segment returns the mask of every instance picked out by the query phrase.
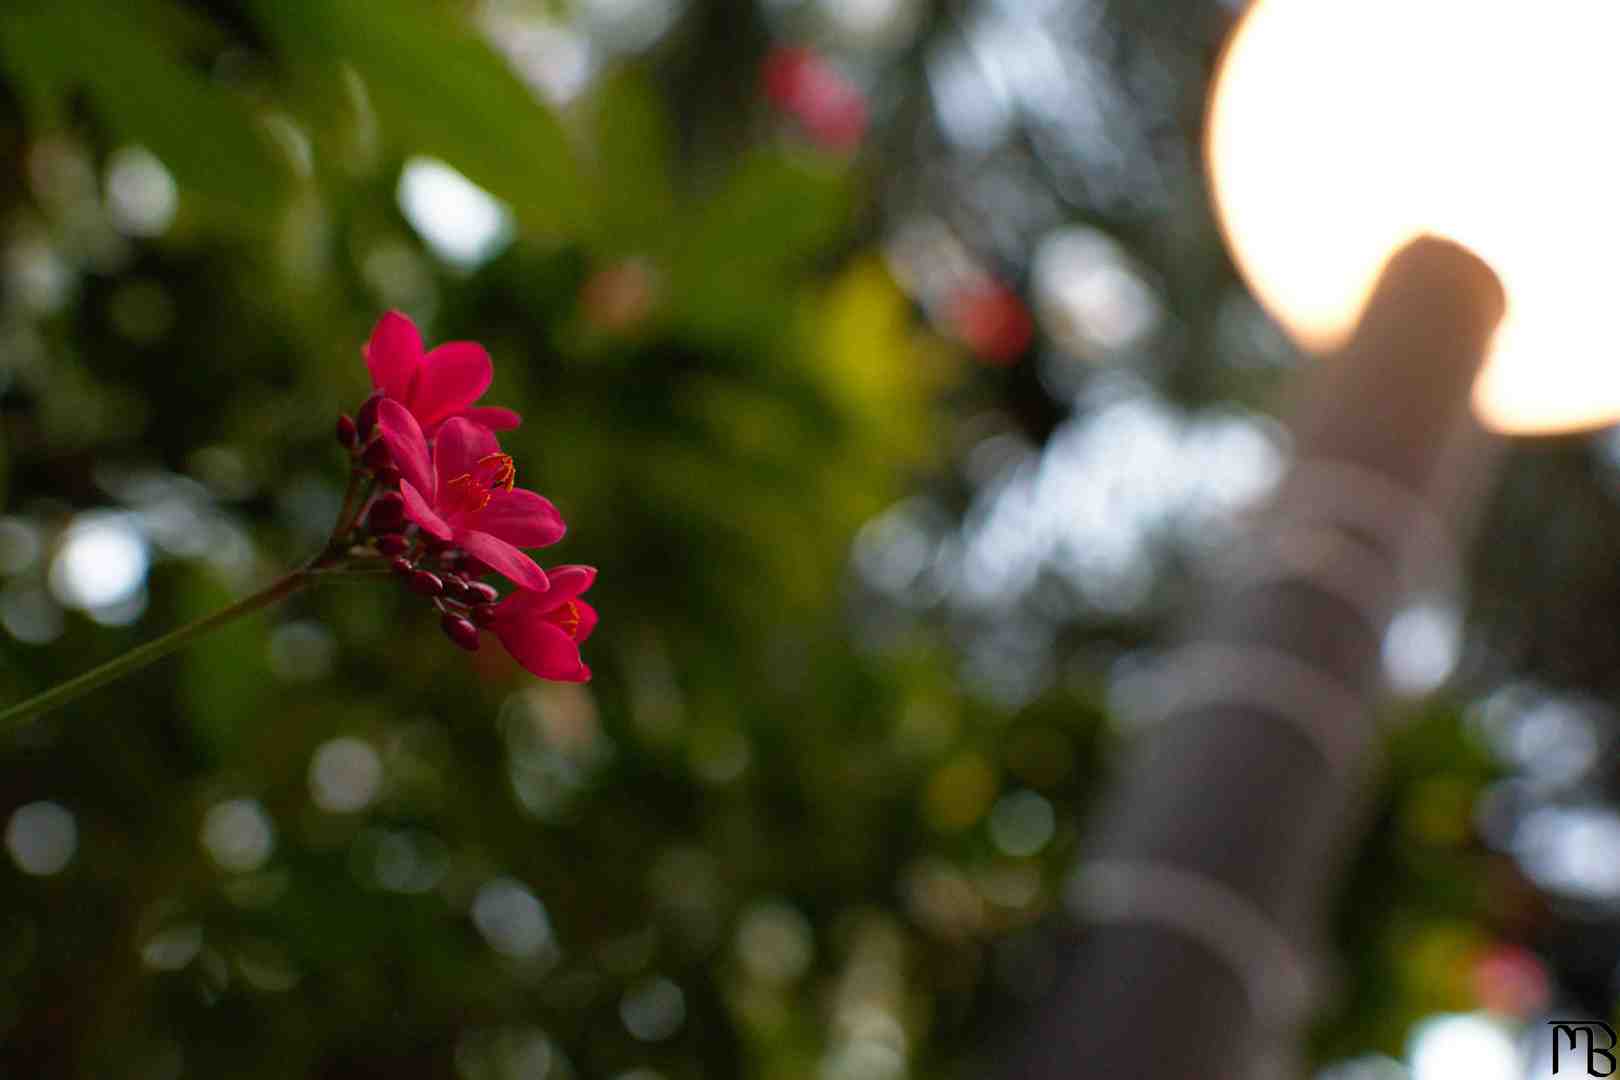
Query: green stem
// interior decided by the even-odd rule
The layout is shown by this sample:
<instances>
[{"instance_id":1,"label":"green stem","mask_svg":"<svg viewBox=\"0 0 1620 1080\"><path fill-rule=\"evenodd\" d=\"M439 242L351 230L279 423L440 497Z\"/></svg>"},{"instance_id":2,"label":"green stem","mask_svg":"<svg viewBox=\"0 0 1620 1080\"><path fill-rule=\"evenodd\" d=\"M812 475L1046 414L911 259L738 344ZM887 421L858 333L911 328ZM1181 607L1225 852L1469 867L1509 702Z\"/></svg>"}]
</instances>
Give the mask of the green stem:
<instances>
[{"instance_id":1,"label":"green stem","mask_svg":"<svg viewBox=\"0 0 1620 1080\"><path fill-rule=\"evenodd\" d=\"M322 576L335 572L303 567L280 578L259 591L215 613L138 647L114 659L0 712L0 735L8 734L39 715L72 701L108 683L157 661L210 631L280 600Z\"/></svg>"},{"instance_id":2,"label":"green stem","mask_svg":"<svg viewBox=\"0 0 1620 1080\"><path fill-rule=\"evenodd\" d=\"M333 557L342 547L345 539L355 526L360 513L364 509L366 500L362 497L358 506L354 505L355 495L361 491L364 479L359 469L353 469L350 474L341 508L321 560Z\"/></svg>"}]
</instances>

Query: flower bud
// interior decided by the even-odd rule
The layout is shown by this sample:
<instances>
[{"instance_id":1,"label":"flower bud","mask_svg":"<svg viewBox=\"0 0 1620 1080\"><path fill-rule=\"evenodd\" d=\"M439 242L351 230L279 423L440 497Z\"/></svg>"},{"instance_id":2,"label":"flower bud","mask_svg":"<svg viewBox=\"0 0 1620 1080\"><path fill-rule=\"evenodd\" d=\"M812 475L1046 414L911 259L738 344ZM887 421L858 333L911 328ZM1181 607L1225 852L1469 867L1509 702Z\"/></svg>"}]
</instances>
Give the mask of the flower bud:
<instances>
[{"instance_id":1,"label":"flower bud","mask_svg":"<svg viewBox=\"0 0 1620 1080\"><path fill-rule=\"evenodd\" d=\"M369 439L375 426L379 404L385 395L380 391L374 393L365 401L356 414L355 421L358 437L362 440Z\"/></svg>"},{"instance_id":2,"label":"flower bud","mask_svg":"<svg viewBox=\"0 0 1620 1080\"><path fill-rule=\"evenodd\" d=\"M493 625L496 615L496 610L493 605L482 604L469 607L468 616L474 624L480 627L488 627Z\"/></svg>"},{"instance_id":3,"label":"flower bud","mask_svg":"<svg viewBox=\"0 0 1620 1080\"><path fill-rule=\"evenodd\" d=\"M495 587L481 581L474 581L467 584L468 592L468 602L477 603L494 604L499 598L499 594Z\"/></svg>"},{"instance_id":4,"label":"flower bud","mask_svg":"<svg viewBox=\"0 0 1620 1080\"><path fill-rule=\"evenodd\" d=\"M479 632L477 627L468 619L452 614L445 614L441 620L441 627L449 638L458 646L469 651L476 651L479 646Z\"/></svg>"},{"instance_id":5,"label":"flower bud","mask_svg":"<svg viewBox=\"0 0 1620 1080\"><path fill-rule=\"evenodd\" d=\"M362 462L369 468L375 470L391 466L393 462L391 454L386 443L380 438L371 442L365 449L362 455Z\"/></svg>"},{"instance_id":6,"label":"flower bud","mask_svg":"<svg viewBox=\"0 0 1620 1080\"><path fill-rule=\"evenodd\" d=\"M454 600L463 601L469 599L469 585L467 581L454 572L447 572L442 575L446 595Z\"/></svg>"},{"instance_id":7,"label":"flower bud","mask_svg":"<svg viewBox=\"0 0 1620 1080\"><path fill-rule=\"evenodd\" d=\"M412 573L414 569L413 565L410 560L401 555L391 558L390 567L395 573L402 575L407 575Z\"/></svg>"},{"instance_id":8,"label":"flower bud","mask_svg":"<svg viewBox=\"0 0 1620 1080\"><path fill-rule=\"evenodd\" d=\"M401 556L410 545L404 536L398 533L386 533L377 537L374 542L379 553L386 556Z\"/></svg>"},{"instance_id":9,"label":"flower bud","mask_svg":"<svg viewBox=\"0 0 1620 1080\"><path fill-rule=\"evenodd\" d=\"M399 469L391 464L374 470L378 485L386 489L398 489L401 478L401 474Z\"/></svg>"},{"instance_id":10,"label":"flower bud","mask_svg":"<svg viewBox=\"0 0 1620 1080\"><path fill-rule=\"evenodd\" d=\"M374 532L391 532L399 529L405 524L404 499L399 493L390 491L382 494L374 501L368 514L368 525Z\"/></svg>"},{"instance_id":11,"label":"flower bud","mask_svg":"<svg viewBox=\"0 0 1620 1080\"><path fill-rule=\"evenodd\" d=\"M444 586L442 580L432 572L425 570L415 570L408 579L409 587L422 596L435 597L442 595L444 591Z\"/></svg>"},{"instance_id":12,"label":"flower bud","mask_svg":"<svg viewBox=\"0 0 1620 1080\"><path fill-rule=\"evenodd\" d=\"M339 414L336 425L336 436L338 443L347 449L353 450L358 442L358 432L355 421L346 414Z\"/></svg>"}]
</instances>

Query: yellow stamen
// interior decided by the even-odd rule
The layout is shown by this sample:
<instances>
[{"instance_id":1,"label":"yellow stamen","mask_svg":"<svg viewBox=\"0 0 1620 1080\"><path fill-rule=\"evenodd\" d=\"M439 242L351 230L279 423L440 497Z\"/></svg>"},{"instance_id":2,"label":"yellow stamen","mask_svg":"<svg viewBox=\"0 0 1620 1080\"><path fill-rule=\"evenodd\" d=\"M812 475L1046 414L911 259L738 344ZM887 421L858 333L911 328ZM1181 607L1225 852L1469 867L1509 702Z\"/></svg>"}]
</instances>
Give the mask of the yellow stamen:
<instances>
[{"instance_id":1,"label":"yellow stamen","mask_svg":"<svg viewBox=\"0 0 1620 1080\"><path fill-rule=\"evenodd\" d=\"M478 461L479 466L493 466L494 473L488 485L492 488L499 487L507 492L513 491L516 473L514 460L507 454L496 452L485 456Z\"/></svg>"},{"instance_id":2,"label":"yellow stamen","mask_svg":"<svg viewBox=\"0 0 1620 1080\"><path fill-rule=\"evenodd\" d=\"M553 618L555 624L571 639L576 637L581 623L581 613L576 601L569 600L559 607Z\"/></svg>"}]
</instances>

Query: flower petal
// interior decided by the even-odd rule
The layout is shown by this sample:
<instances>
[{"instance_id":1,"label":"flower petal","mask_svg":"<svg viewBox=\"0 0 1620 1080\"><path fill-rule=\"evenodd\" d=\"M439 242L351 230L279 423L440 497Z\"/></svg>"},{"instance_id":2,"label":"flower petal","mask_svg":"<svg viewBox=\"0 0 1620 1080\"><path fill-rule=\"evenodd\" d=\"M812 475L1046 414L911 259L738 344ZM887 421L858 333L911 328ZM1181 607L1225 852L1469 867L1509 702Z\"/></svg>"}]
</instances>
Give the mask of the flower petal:
<instances>
[{"instance_id":1,"label":"flower petal","mask_svg":"<svg viewBox=\"0 0 1620 1080\"><path fill-rule=\"evenodd\" d=\"M499 452L499 445L493 433L485 428L455 416L441 425L435 437L433 456L439 490L444 491L446 483L455 478L472 472L480 459Z\"/></svg>"},{"instance_id":2,"label":"flower petal","mask_svg":"<svg viewBox=\"0 0 1620 1080\"><path fill-rule=\"evenodd\" d=\"M500 490L492 491L489 502L481 509L467 515L464 521L465 527L489 533L519 547L529 548L547 546L555 543L563 537L566 527L559 513L549 500L529 490L515 489L509 492Z\"/></svg>"},{"instance_id":3,"label":"flower petal","mask_svg":"<svg viewBox=\"0 0 1620 1080\"><path fill-rule=\"evenodd\" d=\"M507 408L483 406L465 410L461 415L471 422L497 432L515 429L522 424L521 414Z\"/></svg>"},{"instance_id":4,"label":"flower petal","mask_svg":"<svg viewBox=\"0 0 1620 1080\"><path fill-rule=\"evenodd\" d=\"M419 333L412 321L398 311L388 311L377 323L363 353L374 387L403 402L409 401L418 368L422 361L422 341Z\"/></svg>"},{"instance_id":5,"label":"flower petal","mask_svg":"<svg viewBox=\"0 0 1620 1080\"><path fill-rule=\"evenodd\" d=\"M593 567L569 564L555 567L548 571L550 587L544 596L548 603L548 608L557 606L566 601L574 598L586 591L593 585L598 571Z\"/></svg>"},{"instance_id":6,"label":"flower petal","mask_svg":"<svg viewBox=\"0 0 1620 1080\"><path fill-rule=\"evenodd\" d=\"M440 517L412 484L409 480L401 479L400 492L405 502L405 516L427 532L441 540L453 540L454 532L450 525Z\"/></svg>"},{"instance_id":7,"label":"flower petal","mask_svg":"<svg viewBox=\"0 0 1620 1080\"><path fill-rule=\"evenodd\" d=\"M508 542L486 533L473 530L457 532L455 539L458 546L507 578L522 589L542 592L548 589L549 581L544 571L528 556Z\"/></svg>"},{"instance_id":8,"label":"flower petal","mask_svg":"<svg viewBox=\"0 0 1620 1080\"><path fill-rule=\"evenodd\" d=\"M493 363L483 347L471 342L449 342L436 347L423 358L410 404L425 428L429 427L466 409L488 389L493 377Z\"/></svg>"},{"instance_id":9,"label":"flower petal","mask_svg":"<svg viewBox=\"0 0 1620 1080\"><path fill-rule=\"evenodd\" d=\"M494 625L495 632L508 652L528 671L543 678L561 681L583 681L589 677L589 671L582 663L576 643L559 628L537 618L500 618Z\"/></svg>"},{"instance_id":10,"label":"flower petal","mask_svg":"<svg viewBox=\"0 0 1620 1080\"><path fill-rule=\"evenodd\" d=\"M583 600L575 600L574 602L579 614L579 623L574 635L576 644L584 642L594 630L598 621L598 615L593 606Z\"/></svg>"},{"instance_id":11,"label":"flower petal","mask_svg":"<svg viewBox=\"0 0 1620 1080\"><path fill-rule=\"evenodd\" d=\"M405 406L390 398L378 404L377 423L395 464L400 470L402 477L411 482L430 506L436 502L438 489L426 440L417 420Z\"/></svg>"}]
</instances>

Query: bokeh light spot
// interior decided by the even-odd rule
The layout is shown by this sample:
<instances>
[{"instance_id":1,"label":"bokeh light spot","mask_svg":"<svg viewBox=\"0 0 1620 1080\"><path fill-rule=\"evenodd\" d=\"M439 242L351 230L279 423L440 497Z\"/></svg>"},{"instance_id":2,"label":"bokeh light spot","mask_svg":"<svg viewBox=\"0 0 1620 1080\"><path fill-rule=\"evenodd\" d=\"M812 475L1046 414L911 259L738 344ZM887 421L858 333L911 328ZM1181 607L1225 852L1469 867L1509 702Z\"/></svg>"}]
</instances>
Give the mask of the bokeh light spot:
<instances>
[{"instance_id":1,"label":"bokeh light spot","mask_svg":"<svg viewBox=\"0 0 1620 1080\"><path fill-rule=\"evenodd\" d=\"M311 758L308 780L312 798L321 809L334 813L352 813L363 809L373 801L380 790L383 778L383 766L381 758L371 744L357 737L345 736L324 742Z\"/></svg>"},{"instance_id":2,"label":"bokeh light spot","mask_svg":"<svg viewBox=\"0 0 1620 1080\"><path fill-rule=\"evenodd\" d=\"M988 825L991 840L999 850L1008 855L1018 857L1034 855L1047 845L1054 833L1055 821L1053 807L1049 801L1033 791L1021 790L1007 795L998 800L990 814Z\"/></svg>"},{"instance_id":3,"label":"bokeh light spot","mask_svg":"<svg viewBox=\"0 0 1620 1080\"><path fill-rule=\"evenodd\" d=\"M555 952L555 945L550 921L542 904L527 887L512 878L500 877L490 881L480 888L474 900L471 914L474 924L492 948L503 955L520 960L534 960Z\"/></svg>"},{"instance_id":4,"label":"bokeh light spot","mask_svg":"<svg viewBox=\"0 0 1620 1080\"><path fill-rule=\"evenodd\" d=\"M201 830L201 843L219 867L227 871L243 873L259 869L268 861L274 849L275 834L274 825L260 802L252 799L233 799L213 805L205 814Z\"/></svg>"},{"instance_id":5,"label":"bokeh light spot","mask_svg":"<svg viewBox=\"0 0 1620 1080\"><path fill-rule=\"evenodd\" d=\"M106 179L106 202L109 216L120 231L134 237L155 237L166 231L179 208L179 194L174 179L160 160L144 148L131 146L114 151L109 160Z\"/></svg>"},{"instance_id":6,"label":"bokeh light spot","mask_svg":"<svg viewBox=\"0 0 1620 1080\"><path fill-rule=\"evenodd\" d=\"M396 194L403 214L435 254L462 269L473 269L494 257L510 243L514 231L510 213L503 204L447 164L432 158L414 157L405 162Z\"/></svg>"},{"instance_id":7,"label":"bokeh light spot","mask_svg":"<svg viewBox=\"0 0 1620 1080\"><path fill-rule=\"evenodd\" d=\"M80 514L66 532L51 567L49 580L52 591L63 605L92 612L114 610L134 600L142 590L149 567L148 545L127 514L106 512Z\"/></svg>"},{"instance_id":8,"label":"bokeh light spot","mask_svg":"<svg viewBox=\"0 0 1620 1080\"><path fill-rule=\"evenodd\" d=\"M797 909L779 902L757 904L745 914L738 926L736 937L736 949L743 966L752 977L766 983L783 984L795 981L807 972L813 957L813 932L809 921Z\"/></svg>"},{"instance_id":9,"label":"bokeh light spot","mask_svg":"<svg viewBox=\"0 0 1620 1080\"><path fill-rule=\"evenodd\" d=\"M1413 1080L1457 1080L1464 1077L1474 1080L1518 1080L1522 1075L1518 1050L1514 1039L1504 1027L1486 1017L1477 1015L1444 1015L1427 1019L1415 1029L1409 1040L1409 1057Z\"/></svg>"},{"instance_id":10,"label":"bokeh light spot","mask_svg":"<svg viewBox=\"0 0 1620 1080\"><path fill-rule=\"evenodd\" d=\"M619 1013L626 1029L635 1038L644 1042L657 1042L669 1038L679 1030L686 1018L686 1006L683 991L672 981L660 975L641 982L630 988L621 999Z\"/></svg>"},{"instance_id":11,"label":"bokeh light spot","mask_svg":"<svg viewBox=\"0 0 1620 1080\"><path fill-rule=\"evenodd\" d=\"M33 876L52 876L64 870L74 857L78 843L78 832L75 818L71 811L53 801L36 801L22 806L13 812L7 824L5 841L8 852L19 869Z\"/></svg>"}]
</instances>

